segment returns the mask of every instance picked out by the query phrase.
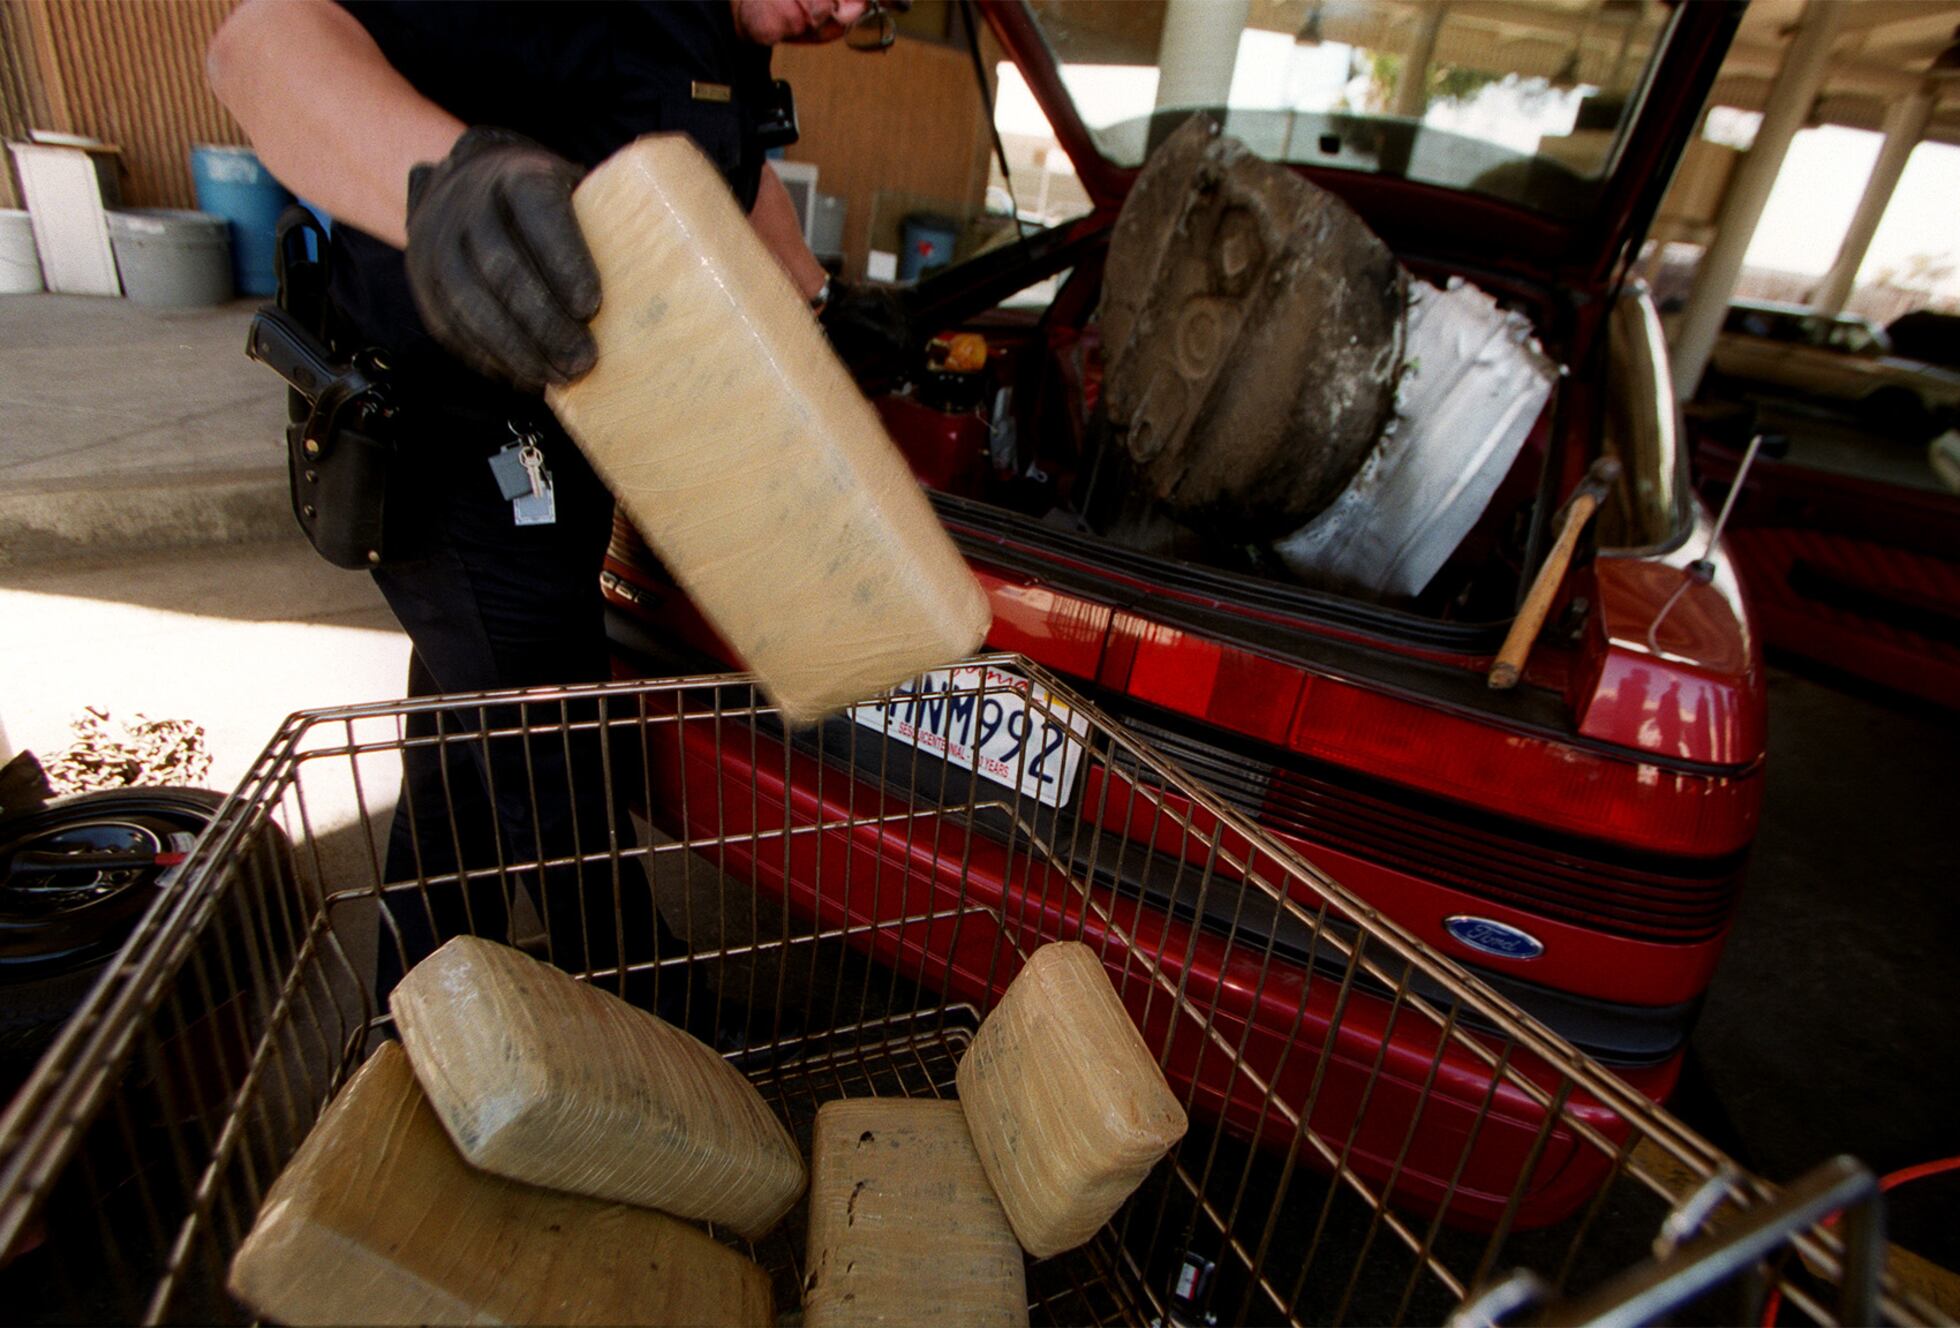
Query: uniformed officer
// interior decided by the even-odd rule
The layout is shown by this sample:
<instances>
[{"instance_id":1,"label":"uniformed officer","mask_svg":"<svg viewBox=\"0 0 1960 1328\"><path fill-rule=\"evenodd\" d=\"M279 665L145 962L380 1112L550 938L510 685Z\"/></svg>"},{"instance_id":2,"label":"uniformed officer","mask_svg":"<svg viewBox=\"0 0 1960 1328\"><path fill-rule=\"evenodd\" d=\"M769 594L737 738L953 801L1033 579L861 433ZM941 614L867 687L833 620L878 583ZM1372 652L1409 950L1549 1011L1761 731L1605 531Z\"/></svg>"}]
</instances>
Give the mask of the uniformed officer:
<instances>
[{"instance_id":1,"label":"uniformed officer","mask_svg":"<svg viewBox=\"0 0 1960 1328\"><path fill-rule=\"evenodd\" d=\"M398 461L414 503L411 530L390 529L395 554L372 574L412 641L410 696L603 681L609 666L598 577L611 526L612 500L537 395L590 369L595 349L586 325L604 294L569 204L582 173L645 132L685 132L715 161L771 253L814 307L832 290L804 242L788 194L764 161L769 125L784 111L768 65L776 41L825 41L891 21L875 0L647 0L641 3L399 3L382 0L245 0L214 38L207 61L211 82L275 177L332 216L328 334L337 353L380 347L391 365L400 406ZM498 839L517 860L604 848L620 813L597 796L597 747L548 742L454 745L460 750L411 747L387 862L389 880L424 879L455 869L459 842L468 867L494 862ZM623 907L625 931L649 936L657 925L643 899L615 900L608 872L571 909L555 881L540 892L557 962L575 968L612 962L613 907ZM458 896L420 890L426 908L395 911L378 986L465 920L492 937L505 925L499 888ZM827 320L890 327L880 303L832 298ZM436 717L416 715L409 737L433 736ZM521 457L527 483L512 497L510 464ZM539 706L533 721L559 726L561 711ZM583 798L555 792L583 783Z\"/></svg>"}]
</instances>

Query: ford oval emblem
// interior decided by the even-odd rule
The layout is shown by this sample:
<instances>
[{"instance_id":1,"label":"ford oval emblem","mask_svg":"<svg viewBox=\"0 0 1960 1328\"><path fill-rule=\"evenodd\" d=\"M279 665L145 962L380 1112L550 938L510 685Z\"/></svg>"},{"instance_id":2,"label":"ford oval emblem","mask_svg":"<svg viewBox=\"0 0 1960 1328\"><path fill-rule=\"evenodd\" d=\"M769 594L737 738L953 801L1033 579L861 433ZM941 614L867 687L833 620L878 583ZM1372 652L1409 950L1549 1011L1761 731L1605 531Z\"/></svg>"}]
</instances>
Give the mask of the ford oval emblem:
<instances>
[{"instance_id":1,"label":"ford oval emblem","mask_svg":"<svg viewBox=\"0 0 1960 1328\"><path fill-rule=\"evenodd\" d=\"M1543 943L1529 933L1508 924L1490 919L1466 915L1456 915L1444 919L1443 925L1453 938L1472 948L1498 957L1520 960L1534 959L1542 955L1545 948Z\"/></svg>"}]
</instances>

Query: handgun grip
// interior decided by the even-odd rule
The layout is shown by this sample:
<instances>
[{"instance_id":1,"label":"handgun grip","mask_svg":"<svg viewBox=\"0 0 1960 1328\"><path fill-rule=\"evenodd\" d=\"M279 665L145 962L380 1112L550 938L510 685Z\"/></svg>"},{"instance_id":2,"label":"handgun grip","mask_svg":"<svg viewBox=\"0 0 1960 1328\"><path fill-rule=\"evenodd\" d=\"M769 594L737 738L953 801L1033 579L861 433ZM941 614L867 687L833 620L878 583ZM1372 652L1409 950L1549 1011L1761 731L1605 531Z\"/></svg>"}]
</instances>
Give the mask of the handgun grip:
<instances>
[{"instance_id":1,"label":"handgun grip","mask_svg":"<svg viewBox=\"0 0 1960 1328\"><path fill-rule=\"evenodd\" d=\"M342 373L332 363L328 349L287 313L271 305L263 305L255 315L250 328L246 350L248 357L271 368L310 402L316 401L323 390Z\"/></svg>"}]
</instances>

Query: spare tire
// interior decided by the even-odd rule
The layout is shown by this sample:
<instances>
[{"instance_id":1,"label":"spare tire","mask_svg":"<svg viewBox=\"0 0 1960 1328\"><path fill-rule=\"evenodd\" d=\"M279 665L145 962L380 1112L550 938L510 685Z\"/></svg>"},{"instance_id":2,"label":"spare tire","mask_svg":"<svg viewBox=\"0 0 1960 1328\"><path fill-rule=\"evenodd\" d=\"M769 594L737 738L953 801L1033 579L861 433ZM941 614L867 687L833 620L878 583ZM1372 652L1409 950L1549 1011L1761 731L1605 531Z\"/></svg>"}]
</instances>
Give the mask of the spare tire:
<instances>
[{"instance_id":1,"label":"spare tire","mask_svg":"<svg viewBox=\"0 0 1960 1328\"><path fill-rule=\"evenodd\" d=\"M1403 360L1409 278L1392 252L1342 200L1224 135L1209 117L1195 114L1150 155L1126 200L1109 242L1100 313L1106 368L1102 395L1108 419L1146 493L1182 523L1233 546L1281 539L1320 513L1346 488L1374 450L1392 416Z\"/></svg>"},{"instance_id":2,"label":"spare tire","mask_svg":"<svg viewBox=\"0 0 1960 1328\"><path fill-rule=\"evenodd\" d=\"M27 1069L86 994L137 923L174 878L176 866L223 802L223 795L205 789L162 787L116 789L73 795L0 818L0 1072L12 1079Z\"/></svg>"}]
</instances>

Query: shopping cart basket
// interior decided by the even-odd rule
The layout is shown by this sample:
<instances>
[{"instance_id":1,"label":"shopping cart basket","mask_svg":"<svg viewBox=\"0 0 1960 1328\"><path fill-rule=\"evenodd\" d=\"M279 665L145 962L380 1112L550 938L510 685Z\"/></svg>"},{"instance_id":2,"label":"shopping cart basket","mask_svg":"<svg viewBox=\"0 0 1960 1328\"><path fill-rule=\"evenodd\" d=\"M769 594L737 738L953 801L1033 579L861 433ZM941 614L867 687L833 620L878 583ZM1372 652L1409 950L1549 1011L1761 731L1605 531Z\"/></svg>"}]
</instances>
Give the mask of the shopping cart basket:
<instances>
[{"instance_id":1,"label":"shopping cart basket","mask_svg":"<svg viewBox=\"0 0 1960 1328\"><path fill-rule=\"evenodd\" d=\"M1726 1283L1716 1317L1739 1318L1774 1284L1788 1313L1927 1317L1878 1277L1876 1223L1814 1224L1870 1192L1863 1170L1842 1165L1784 1193L1746 1176L1670 1116L1313 868L1050 676L1020 658L995 657L928 676L822 726L790 731L746 676L438 698L301 713L283 726L0 1123L0 1282L17 1319L232 1320L223 1275L270 1185L335 1091L389 1028L375 990L447 934L466 931L519 945L686 1026L742 1067L805 1143L819 1104L846 1095L952 1095L955 1066L981 1020L1035 946L1062 938L1092 944L1192 1119L1190 1133L1089 1245L1028 1267L1037 1322L1423 1322L1543 1312L1651 1315ZM804 1233L796 1214L749 1252L774 1276L780 1310L796 1307ZM405 762L413 773L390 840L391 808ZM1663 1259L1642 1263L1665 1226Z\"/></svg>"}]
</instances>

